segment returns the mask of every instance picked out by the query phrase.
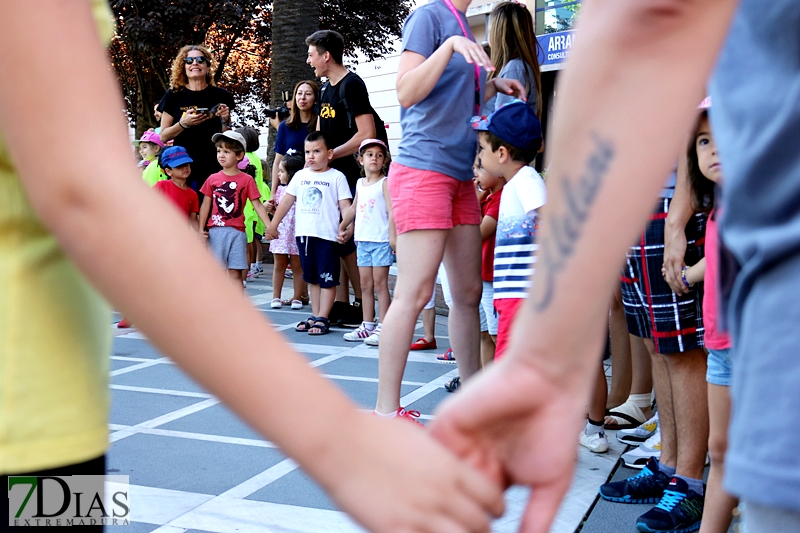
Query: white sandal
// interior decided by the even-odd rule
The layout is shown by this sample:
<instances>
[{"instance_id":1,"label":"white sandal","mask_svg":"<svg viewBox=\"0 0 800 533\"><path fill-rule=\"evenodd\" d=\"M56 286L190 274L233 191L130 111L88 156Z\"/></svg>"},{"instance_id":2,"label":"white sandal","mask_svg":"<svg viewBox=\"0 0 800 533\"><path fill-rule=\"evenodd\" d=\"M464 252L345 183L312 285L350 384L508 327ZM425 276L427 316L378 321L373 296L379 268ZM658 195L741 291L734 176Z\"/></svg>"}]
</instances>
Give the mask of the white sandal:
<instances>
[{"instance_id":1,"label":"white sandal","mask_svg":"<svg viewBox=\"0 0 800 533\"><path fill-rule=\"evenodd\" d=\"M270 306L274 309L278 309L282 307L282 302L280 298L274 298L271 303Z\"/></svg>"},{"instance_id":2,"label":"white sandal","mask_svg":"<svg viewBox=\"0 0 800 533\"><path fill-rule=\"evenodd\" d=\"M298 300L292 300L291 303L291 309L301 309L303 308L303 304L302 301Z\"/></svg>"}]
</instances>

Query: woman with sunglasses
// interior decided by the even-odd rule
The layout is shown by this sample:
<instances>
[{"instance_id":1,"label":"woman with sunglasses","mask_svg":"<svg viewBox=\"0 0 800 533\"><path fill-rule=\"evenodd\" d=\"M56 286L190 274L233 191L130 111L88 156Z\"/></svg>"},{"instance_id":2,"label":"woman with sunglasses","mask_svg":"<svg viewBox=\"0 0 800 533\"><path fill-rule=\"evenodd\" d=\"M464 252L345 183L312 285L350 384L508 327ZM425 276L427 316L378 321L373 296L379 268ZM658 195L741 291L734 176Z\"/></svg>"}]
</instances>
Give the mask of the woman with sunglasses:
<instances>
[{"instance_id":1,"label":"woman with sunglasses","mask_svg":"<svg viewBox=\"0 0 800 533\"><path fill-rule=\"evenodd\" d=\"M218 172L222 169L216 159L216 150L211 139L214 134L230 129L230 112L234 105L232 97L228 91L215 86L214 77L214 61L208 49L201 45L189 45L182 48L173 62L170 87L163 99L163 110L160 135L163 142L174 139L174 144L183 146L193 160L191 176L188 181L190 187L196 191L200 189L210 174Z\"/></svg>"}]
</instances>

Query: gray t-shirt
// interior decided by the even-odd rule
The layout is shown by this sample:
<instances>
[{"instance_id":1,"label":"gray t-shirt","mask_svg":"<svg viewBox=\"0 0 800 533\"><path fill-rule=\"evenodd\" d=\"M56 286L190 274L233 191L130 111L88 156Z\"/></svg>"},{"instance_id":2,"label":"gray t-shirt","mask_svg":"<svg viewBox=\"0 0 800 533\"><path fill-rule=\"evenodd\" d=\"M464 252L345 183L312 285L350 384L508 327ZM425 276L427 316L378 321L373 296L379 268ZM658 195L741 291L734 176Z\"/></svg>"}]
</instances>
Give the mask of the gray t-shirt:
<instances>
[{"instance_id":1,"label":"gray t-shirt","mask_svg":"<svg viewBox=\"0 0 800 533\"><path fill-rule=\"evenodd\" d=\"M473 176L471 168L475 157L477 144L475 132L468 122L475 113L475 73L473 65L467 63L461 54L454 53L440 78L429 95L421 101L406 109L401 106L400 117L402 136L398 149L397 162L412 168L439 172L462 181L470 181ZM404 25L402 50L415 52L427 58L448 38L454 35L463 36L460 26L456 18L442 0L436 0L418 8L409 16ZM485 82L485 73L481 68L479 79L481 91L480 95L481 103ZM464 13L458 13L470 37L472 37Z\"/></svg>"},{"instance_id":2,"label":"gray t-shirt","mask_svg":"<svg viewBox=\"0 0 800 533\"><path fill-rule=\"evenodd\" d=\"M536 87L536 81L534 78L533 69L529 67L519 58L514 58L509 61L501 70L497 77L504 79L514 79L519 81L524 87L528 87L528 91L526 95L526 101L538 115L538 97ZM514 100L515 96L501 93L497 93L495 97L490 99L484 104L483 115L488 115L499 107L508 103Z\"/></svg>"},{"instance_id":3,"label":"gray t-shirt","mask_svg":"<svg viewBox=\"0 0 800 533\"><path fill-rule=\"evenodd\" d=\"M721 237L740 267L734 281L727 310L733 347L732 415L724 487L733 494L756 503L800 511L800 455L796 450L800 437L800 255L800 35L800 3L796 0L742 0L710 85L712 98L711 121L723 165Z\"/></svg>"}]
</instances>

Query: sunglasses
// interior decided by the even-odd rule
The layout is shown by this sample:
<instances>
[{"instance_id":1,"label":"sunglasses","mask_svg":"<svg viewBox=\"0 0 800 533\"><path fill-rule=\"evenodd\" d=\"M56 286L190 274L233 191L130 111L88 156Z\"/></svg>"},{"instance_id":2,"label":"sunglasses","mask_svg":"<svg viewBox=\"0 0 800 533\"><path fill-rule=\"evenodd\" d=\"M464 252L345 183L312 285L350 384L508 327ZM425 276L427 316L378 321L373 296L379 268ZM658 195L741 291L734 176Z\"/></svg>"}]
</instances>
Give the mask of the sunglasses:
<instances>
[{"instance_id":1,"label":"sunglasses","mask_svg":"<svg viewBox=\"0 0 800 533\"><path fill-rule=\"evenodd\" d=\"M195 62L199 64L204 64L208 63L208 61L206 57L202 56L197 56L199 57L187 57L183 60L185 64L189 65Z\"/></svg>"}]
</instances>

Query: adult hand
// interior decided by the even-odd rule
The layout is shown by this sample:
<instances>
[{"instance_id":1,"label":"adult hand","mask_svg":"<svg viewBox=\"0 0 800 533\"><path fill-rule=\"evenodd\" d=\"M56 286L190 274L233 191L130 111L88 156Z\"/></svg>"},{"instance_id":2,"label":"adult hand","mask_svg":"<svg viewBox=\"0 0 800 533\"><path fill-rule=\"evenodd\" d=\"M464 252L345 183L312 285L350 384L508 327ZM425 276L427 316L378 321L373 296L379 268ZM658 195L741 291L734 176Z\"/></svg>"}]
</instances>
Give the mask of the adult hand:
<instances>
[{"instance_id":1,"label":"adult hand","mask_svg":"<svg viewBox=\"0 0 800 533\"><path fill-rule=\"evenodd\" d=\"M486 53L483 47L475 42L462 36L453 36L448 39L452 47L453 52L461 54L467 62L471 64L476 63L487 71L491 71L495 70L490 58Z\"/></svg>"},{"instance_id":2,"label":"adult hand","mask_svg":"<svg viewBox=\"0 0 800 533\"><path fill-rule=\"evenodd\" d=\"M512 95L521 100L526 101L526 93L525 88L517 79L495 78L490 82L493 83L497 92L508 95Z\"/></svg>"},{"instance_id":3,"label":"adult hand","mask_svg":"<svg viewBox=\"0 0 800 533\"><path fill-rule=\"evenodd\" d=\"M515 358L510 351L504 359L494 365L477 379L467 383L463 390L443 403L432 426L432 433L451 450L504 487L514 484L529 486L533 489L519 530L526 533L546 533L571 482L577 453L576 436L580 432L589 384L577 379L571 384L556 382L530 362Z\"/></svg>"},{"instance_id":4,"label":"adult hand","mask_svg":"<svg viewBox=\"0 0 800 533\"><path fill-rule=\"evenodd\" d=\"M189 127L195 126L209 119L208 115L204 113L197 113L194 109L190 109L183 114L180 120L184 126Z\"/></svg>"},{"instance_id":5,"label":"adult hand","mask_svg":"<svg viewBox=\"0 0 800 533\"><path fill-rule=\"evenodd\" d=\"M686 233L682 230L672 230L668 225L665 230L664 265L663 271L665 279L673 291L678 295L687 294L689 290L682 281L682 270L685 265L684 260L687 247Z\"/></svg>"},{"instance_id":6,"label":"adult hand","mask_svg":"<svg viewBox=\"0 0 800 533\"><path fill-rule=\"evenodd\" d=\"M222 122L226 124L230 123L230 109L226 104L222 103L217 107L216 116L220 118Z\"/></svg>"}]
</instances>

